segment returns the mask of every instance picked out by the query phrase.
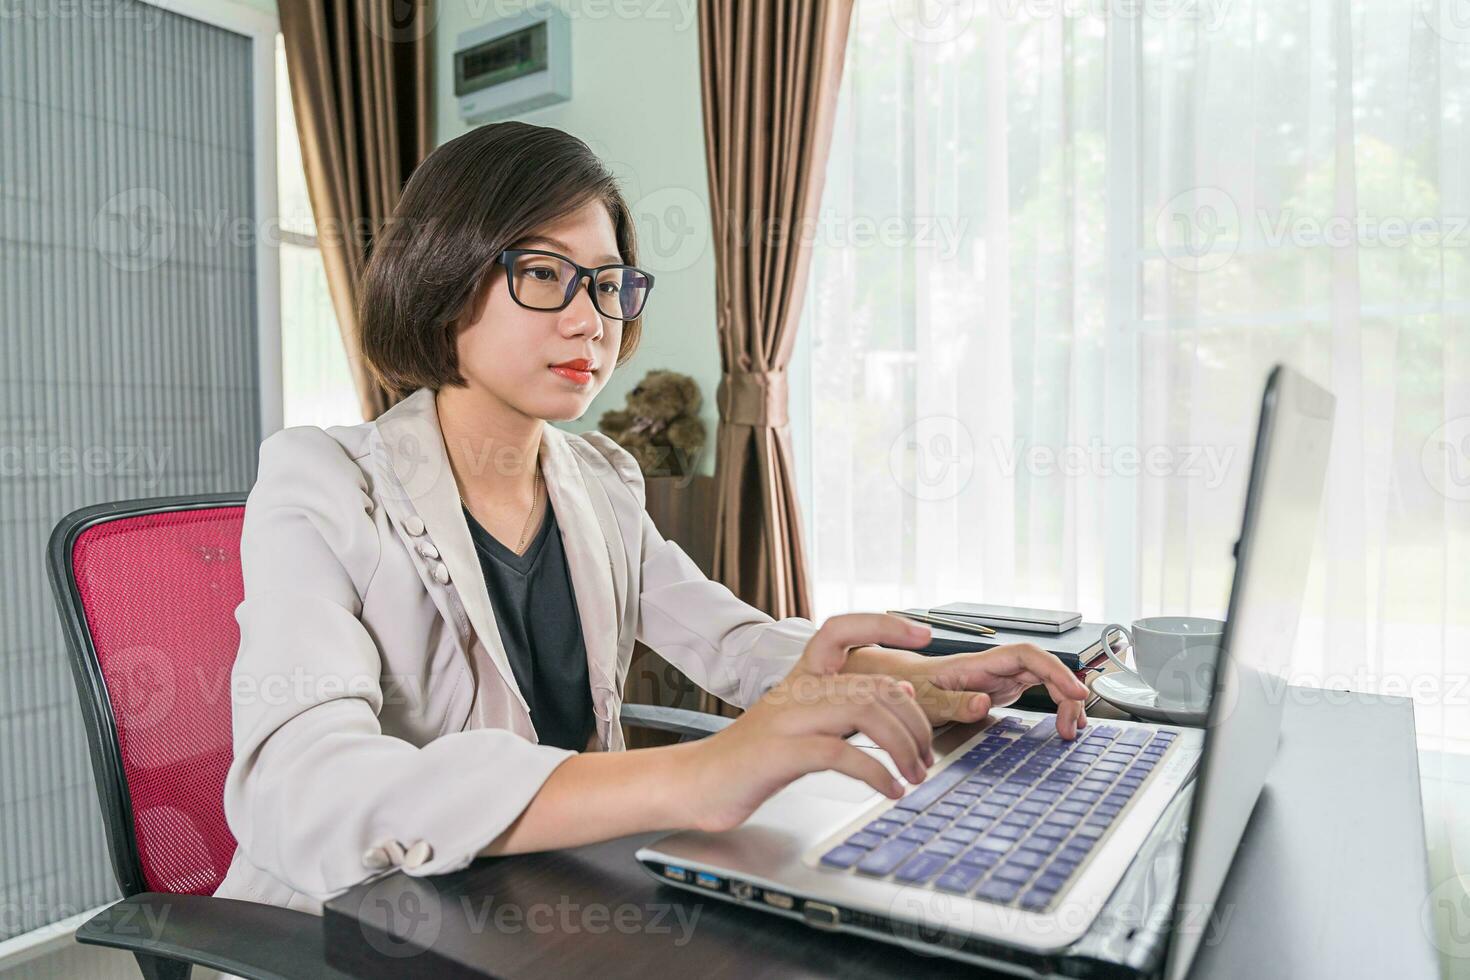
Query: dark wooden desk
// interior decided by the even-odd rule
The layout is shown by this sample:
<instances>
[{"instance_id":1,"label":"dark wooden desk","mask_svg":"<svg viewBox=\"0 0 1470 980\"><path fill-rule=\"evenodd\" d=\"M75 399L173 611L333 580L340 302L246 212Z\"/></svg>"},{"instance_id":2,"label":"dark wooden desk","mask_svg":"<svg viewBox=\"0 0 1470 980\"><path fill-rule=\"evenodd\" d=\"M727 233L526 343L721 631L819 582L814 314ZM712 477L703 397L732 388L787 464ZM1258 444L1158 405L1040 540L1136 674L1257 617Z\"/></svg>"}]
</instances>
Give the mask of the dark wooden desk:
<instances>
[{"instance_id":1,"label":"dark wooden desk","mask_svg":"<svg viewBox=\"0 0 1470 980\"><path fill-rule=\"evenodd\" d=\"M804 925L663 886L637 866L631 855L647 837L635 837L572 850L479 861L459 873L426 879L396 873L327 902L323 927L330 965L359 977L679 977L924 977L953 975L957 964L864 939L817 931ZM1411 702L1406 700L1291 688L1280 755L1223 890L1220 907L1228 911L1221 940L1200 950L1194 977L1434 977L1439 968L1418 914L1429 891Z\"/></svg>"}]
</instances>

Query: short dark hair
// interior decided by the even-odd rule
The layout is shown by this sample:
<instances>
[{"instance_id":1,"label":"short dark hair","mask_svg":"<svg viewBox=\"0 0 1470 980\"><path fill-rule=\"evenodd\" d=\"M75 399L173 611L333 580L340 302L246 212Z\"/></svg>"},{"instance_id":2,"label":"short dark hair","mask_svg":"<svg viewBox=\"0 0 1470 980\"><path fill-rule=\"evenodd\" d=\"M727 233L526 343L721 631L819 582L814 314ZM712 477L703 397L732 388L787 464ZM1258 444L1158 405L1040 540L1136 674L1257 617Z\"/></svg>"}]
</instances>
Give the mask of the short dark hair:
<instances>
[{"instance_id":1,"label":"short dark hair","mask_svg":"<svg viewBox=\"0 0 1470 980\"><path fill-rule=\"evenodd\" d=\"M462 328L476 318L488 293L499 252L592 201L599 201L609 210L622 262L637 264L635 234L631 213L611 172L583 141L561 130L514 121L482 125L434 149L414 171L393 213L372 244L359 295L358 314L363 356L381 386L399 398L421 387L465 386L458 364L455 339ZM641 333L641 320L625 321L617 362L621 365L634 353Z\"/></svg>"}]
</instances>

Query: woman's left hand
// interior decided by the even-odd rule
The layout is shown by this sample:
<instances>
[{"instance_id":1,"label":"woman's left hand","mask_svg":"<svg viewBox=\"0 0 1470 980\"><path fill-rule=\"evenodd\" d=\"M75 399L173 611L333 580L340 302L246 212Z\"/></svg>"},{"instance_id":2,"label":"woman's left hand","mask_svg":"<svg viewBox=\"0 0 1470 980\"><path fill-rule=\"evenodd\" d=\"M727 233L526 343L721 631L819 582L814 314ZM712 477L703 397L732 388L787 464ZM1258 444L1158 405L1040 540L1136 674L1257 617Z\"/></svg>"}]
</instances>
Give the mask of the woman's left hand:
<instances>
[{"instance_id":1,"label":"woman's left hand","mask_svg":"<svg viewBox=\"0 0 1470 980\"><path fill-rule=\"evenodd\" d=\"M915 687L915 698L934 726L950 722L972 722L984 718L992 707L1003 707L1015 702L1027 688L1043 683L1057 705L1057 728L1062 737L1071 740L1086 723L1084 700L1087 696L1087 687L1053 655L1030 643L1013 643L986 650L930 657L908 651L875 646L852 649L842 670L887 675L908 681Z\"/></svg>"}]
</instances>

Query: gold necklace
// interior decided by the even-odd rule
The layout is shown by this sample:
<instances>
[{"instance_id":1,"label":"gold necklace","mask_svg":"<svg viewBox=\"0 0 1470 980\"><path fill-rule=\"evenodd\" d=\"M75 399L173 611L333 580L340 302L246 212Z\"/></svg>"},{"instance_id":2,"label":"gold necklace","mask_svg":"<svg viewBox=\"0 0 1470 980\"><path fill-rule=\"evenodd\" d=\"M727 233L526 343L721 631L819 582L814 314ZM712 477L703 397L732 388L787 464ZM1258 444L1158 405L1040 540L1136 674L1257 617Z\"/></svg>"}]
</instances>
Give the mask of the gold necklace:
<instances>
[{"instance_id":1,"label":"gold necklace","mask_svg":"<svg viewBox=\"0 0 1470 980\"><path fill-rule=\"evenodd\" d=\"M540 478L540 470L538 465L534 472L533 483L533 504L524 526L516 548L516 553L520 554L524 545L526 536L530 527L531 519L537 511L539 502Z\"/></svg>"}]
</instances>

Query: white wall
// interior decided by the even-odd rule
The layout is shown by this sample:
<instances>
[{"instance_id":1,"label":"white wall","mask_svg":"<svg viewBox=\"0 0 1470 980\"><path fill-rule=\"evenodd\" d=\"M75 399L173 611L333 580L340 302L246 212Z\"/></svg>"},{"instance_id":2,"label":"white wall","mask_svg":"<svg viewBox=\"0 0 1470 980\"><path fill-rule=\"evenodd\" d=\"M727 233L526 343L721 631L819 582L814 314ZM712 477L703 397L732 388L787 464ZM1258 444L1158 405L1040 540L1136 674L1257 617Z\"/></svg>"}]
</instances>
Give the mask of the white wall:
<instances>
[{"instance_id":1,"label":"white wall","mask_svg":"<svg viewBox=\"0 0 1470 980\"><path fill-rule=\"evenodd\" d=\"M536 124L560 128L584 140L614 171L635 214L640 236L640 263L657 277L638 351L613 377L582 418L563 426L575 432L593 428L603 411L622 406L627 391L650 369L669 368L693 376L703 391L707 446L698 471L712 474L716 413L714 399L720 368L714 321L714 257L708 217L708 188L703 139L695 0L555 0L572 21L573 95L571 101L515 117ZM436 140L441 143L470 129L459 117L453 89L453 52L458 33L522 11L529 5L523 0L438 0L434 51Z\"/></svg>"}]
</instances>

